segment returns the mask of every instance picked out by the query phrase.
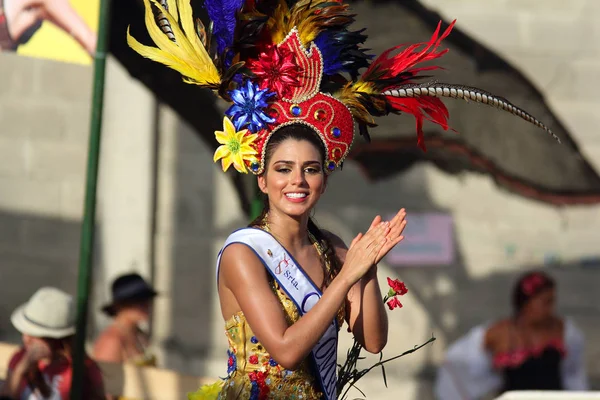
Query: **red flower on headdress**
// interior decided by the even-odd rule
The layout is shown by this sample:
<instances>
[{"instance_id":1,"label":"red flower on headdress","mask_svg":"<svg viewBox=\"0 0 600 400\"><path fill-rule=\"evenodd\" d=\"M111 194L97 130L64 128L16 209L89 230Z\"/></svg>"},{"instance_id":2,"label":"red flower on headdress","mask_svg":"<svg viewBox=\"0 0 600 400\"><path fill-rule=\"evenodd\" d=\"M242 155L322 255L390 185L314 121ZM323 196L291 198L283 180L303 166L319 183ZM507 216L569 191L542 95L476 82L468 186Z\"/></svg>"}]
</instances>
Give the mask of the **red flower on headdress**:
<instances>
[{"instance_id":1,"label":"red flower on headdress","mask_svg":"<svg viewBox=\"0 0 600 400\"><path fill-rule=\"evenodd\" d=\"M393 280L392 279L388 277L387 280L389 287L393 290L395 295L401 295L401 296L407 293L409 291L408 290L405 284L397 279Z\"/></svg>"},{"instance_id":2,"label":"red flower on headdress","mask_svg":"<svg viewBox=\"0 0 600 400\"><path fill-rule=\"evenodd\" d=\"M286 97L294 87L301 86L298 78L302 71L295 61L295 56L290 50L272 45L260 54L258 60L251 60L248 67L256 77L261 89L267 88L276 93L280 99Z\"/></svg>"},{"instance_id":3,"label":"red flower on headdress","mask_svg":"<svg viewBox=\"0 0 600 400\"><path fill-rule=\"evenodd\" d=\"M403 306L397 297L392 297L387 303L388 306L390 310L392 310L396 308L402 308Z\"/></svg>"}]
</instances>

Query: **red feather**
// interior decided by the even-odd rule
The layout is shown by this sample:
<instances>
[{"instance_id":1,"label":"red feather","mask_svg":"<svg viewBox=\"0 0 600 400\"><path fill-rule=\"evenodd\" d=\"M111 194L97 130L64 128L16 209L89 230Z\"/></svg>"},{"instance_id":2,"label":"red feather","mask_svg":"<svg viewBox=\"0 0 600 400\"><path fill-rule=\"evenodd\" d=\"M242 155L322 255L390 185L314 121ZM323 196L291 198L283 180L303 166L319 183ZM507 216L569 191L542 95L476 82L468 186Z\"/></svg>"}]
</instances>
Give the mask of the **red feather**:
<instances>
[{"instance_id":1,"label":"red feather","mask_svg":"<svg viewBox=\"0 0 600 400\"><path fill-rule=\"evenodd\" d=\"M384 80L396 78L401 74L405 74L413 76L421 71L437 69L440 67L434 66L414 68L417 64L439 58L449 50L445 49L438 52L438 48L441 44L442 40L448 36L453 28L456 20L454 20L448 27L440 37L439 34L441 27L441 20L437 27L429 42L410 45L398 54L388 58L389 54L407 45L402 45L396 46L385 51L373 62L364 75L364 80L370 80L366 77L376 72L383 73L383 75L376 78L378 80ZM419 51L416 51L423 46Z\"/></svg>"},{"instance_id":2,"label":"red feather","mask_svg":"<svg viewBox=\"0 0 600 400\"><path fill-rule=\"evenodd\" d=\"M448 130L448 123L449 113L446 107L440 99L432 97L400 98L386 96L387 102L397 111L411 114L416 118L417 140L418 145L423 151L427 150L424 142L423 121L425 119L441 126L444 130Z\"/></svg>"},{"instance_id":3,"label":"red feather","mask_svg":"<svg viewBox=\"0 0 600 400\"><path fill-rule=\"evenodd\" d=\"M454 20L440 37L441 21L438 25L429 42L415 44L408 46L402 45L391 48L381 54L371 65L364 75L363 80L369 80L369 75L382 92L389 88L402 84L411 83L418 73L423 71L439 69L439 66L416 66L421 63L439 58L449 50L438 50L441 43L450 33L455 23ZM392 108L394 112L412 114L416 120L418 144L422 150L426 152L423 130L423 120L428 120L441 126L444 130L448 129L449 112L440 99L432 97L424 97L401 98L385 96L387 102ZM388 57L393 51L405 48L394 56Z\"/></svg>"}]
</instances>

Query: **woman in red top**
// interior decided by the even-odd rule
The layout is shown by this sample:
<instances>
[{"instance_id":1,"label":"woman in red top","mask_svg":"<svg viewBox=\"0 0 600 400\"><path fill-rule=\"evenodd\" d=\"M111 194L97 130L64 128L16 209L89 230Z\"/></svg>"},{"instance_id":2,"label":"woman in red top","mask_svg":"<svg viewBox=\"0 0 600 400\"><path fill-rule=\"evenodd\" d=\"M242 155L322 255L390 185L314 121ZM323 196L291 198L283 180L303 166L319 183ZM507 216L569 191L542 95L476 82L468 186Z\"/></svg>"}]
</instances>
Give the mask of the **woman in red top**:
<instances>
[{"instance_id":1,"label":"woman in red top","mask_svg":"<svg viewBox=\"0 0 600 400\"><path fill-rule=\"evenodd\" d=\"M26 400L69 400L72 377L72 346L75 329L75 316L72 297L56 288L46 287L38 290L27 303L16 309L12 315L11 320L16 329L23 334L23 346L10 360L7 380L1 392L3 398ZM87 356L85 362L86 369L84 385L84 399L89 400L98 400L105 399L102 376L99 367Z\"/></svg>"}]
</instances>

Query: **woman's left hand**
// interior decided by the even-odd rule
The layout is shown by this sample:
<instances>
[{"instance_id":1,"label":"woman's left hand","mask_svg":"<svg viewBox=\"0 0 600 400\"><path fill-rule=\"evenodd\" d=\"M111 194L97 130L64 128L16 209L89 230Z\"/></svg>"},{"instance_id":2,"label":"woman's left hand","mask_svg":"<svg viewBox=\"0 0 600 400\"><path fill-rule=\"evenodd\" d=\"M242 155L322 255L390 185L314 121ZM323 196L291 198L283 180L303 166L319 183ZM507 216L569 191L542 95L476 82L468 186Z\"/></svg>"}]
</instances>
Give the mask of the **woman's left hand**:
<instances>
[{"instance_id":1,"label":"woman's left hand","mask_svg":"<svg viewBox=\"0 0 600 400\"><path fill-rule=\"evenodd\" d=\"M406 225L406 212L404 208L401 208L398 212L392 219L389 226L390 230L386 237L387 240L379 252L377 256L375 264L379 263L389 252L393 248L405 238L402 235ZM369 229L370 230L377 226L382 220L381 216L377 215L374 219Z\"/></svg>"}]
</instances>

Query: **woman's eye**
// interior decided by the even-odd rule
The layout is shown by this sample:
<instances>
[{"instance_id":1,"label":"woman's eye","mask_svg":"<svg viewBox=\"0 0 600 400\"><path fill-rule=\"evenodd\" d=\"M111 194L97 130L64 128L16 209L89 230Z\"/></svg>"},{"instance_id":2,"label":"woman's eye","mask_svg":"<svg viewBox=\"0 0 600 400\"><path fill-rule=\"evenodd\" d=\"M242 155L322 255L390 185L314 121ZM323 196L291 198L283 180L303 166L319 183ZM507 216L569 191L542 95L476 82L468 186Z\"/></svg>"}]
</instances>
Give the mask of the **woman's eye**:
<instances>
[{"instance_id":1,"label":"woman's eye","mask_svg":"<svg viewBox=\"0 0 600 400\"><path fill-rule=\"evenodd\" d=\"M307 173L312 174L316 174L320 173L320 170L316 168L312 167L305 169L306 174Z\"/></svg>"},{"instance_id":2,"label":"woman's eye","mask_svg":"<svg viewBox=\"0 0 600 400\"><path fill-rule=\"evenodd\" d=\"M282 168L275 170L280 173L286 173L290 172L290 169L288 168Z\"/></svg>"}]
</instances>

